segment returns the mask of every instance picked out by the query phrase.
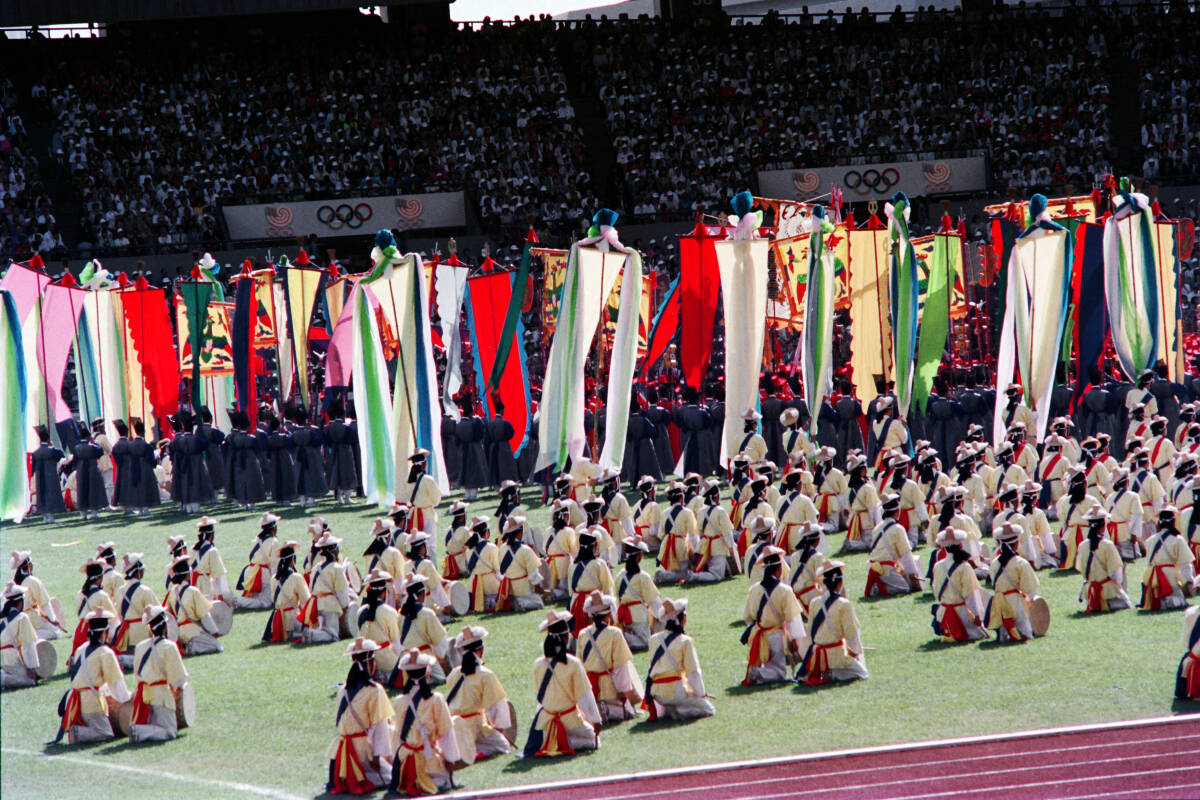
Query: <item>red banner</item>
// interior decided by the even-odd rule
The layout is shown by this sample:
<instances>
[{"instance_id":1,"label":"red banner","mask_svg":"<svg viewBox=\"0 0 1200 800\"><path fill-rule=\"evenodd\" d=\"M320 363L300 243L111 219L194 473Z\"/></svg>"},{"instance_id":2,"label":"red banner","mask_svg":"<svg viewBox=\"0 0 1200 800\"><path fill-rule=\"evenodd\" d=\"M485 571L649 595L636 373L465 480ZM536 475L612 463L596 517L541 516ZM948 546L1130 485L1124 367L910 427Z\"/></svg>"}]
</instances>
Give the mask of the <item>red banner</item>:
<instances>
[{"instance_id":1,"label":"red banner","mask_svg":"<svg viewBox=\"0 0 1200 800\"><path fill-rule=\"evenodd\" d=\"M483 392L483 384L492 372L509 305L512 299L512 271L486 271L468 279L466 292L469 327L474 348L477 391L486 416L490 419L496 415L492 397ZM524 441L528 430L530 401L523 371L523 358L510 357L507 361L499 385L493 388L493 395L498 395L503 405L503 417L512 424L515 432L510 444L515 455ZM519 340L523 329L518 325L510 353L523 353L523 343ZM484 262L483 269L488 270L488 262Z\"/></svg>"},{"instance_id":2,"label":"red banner","mask_svg":"<svg viewBox=\"0 0 1200 800\"><path fill-rule=\"evenodd\" d=\"M139 279L137 287L131 290L122 290L121 295L126 327L136 352L126 354L126 358L136 357L140 364L145 385L155 417L161 419L176 412L179 406L180 373L178 356L173 344L174 336L170 322L170 313L163 290L148 287L143 278Z\"/></svg>"},{"instance_id":3,"label":"red banner","mask_svg":"<svg viewBox=\"0 0 1200 800\"><path fill-rule=\"evenodd\" d=\"M719 227L712 230L698 222L693 231L680 239L681 274L679 287L681 324L680 363L686 383L699 390L710 359L714 335L714 325L720 286L720 276L714 244L720 232Z\"/></svg>"}]
</instances>

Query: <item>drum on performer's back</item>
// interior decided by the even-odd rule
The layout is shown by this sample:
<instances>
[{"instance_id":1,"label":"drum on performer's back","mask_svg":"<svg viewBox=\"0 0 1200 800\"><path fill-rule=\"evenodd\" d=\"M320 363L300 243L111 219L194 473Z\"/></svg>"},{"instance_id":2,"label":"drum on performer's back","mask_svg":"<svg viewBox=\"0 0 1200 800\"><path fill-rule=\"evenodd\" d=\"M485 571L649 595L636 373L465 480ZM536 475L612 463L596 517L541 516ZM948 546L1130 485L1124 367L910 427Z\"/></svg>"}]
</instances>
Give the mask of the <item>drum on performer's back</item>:
<instances>
[{"instance_id":1,"label":"drum on performer's back","mask_svg":"<svg viewBox=\"0 0 1200 800\"><path fill-rule=\"evenodd\" d=\"M176 697L177 728L181 730L194 725L196 718L196 703L193 686L189 682L183 684Z\"/></svg>"},{"instance_id":2,"label":"drum on performer's back","mask_svg":"<svg viewBox=\"0 0 1200 800\"><path fill-rule=\"evenodd\" d=\"M221 637L228 635L232 628L233 620L233 608L221 600L217 600L212 603L212 608L210 612L216 631L216 636Z\"/></svg>"},{"instance_id":3,"label":"drum on performer's back","mask_svg":"<svg viewBox=\"0 0 1200 800\"><path fill-rule=\"evenodd\" d=\"M1049 628L1051 615L1047 601L1041 596L1032 599L1028 605L1028 613L1032 630L1035 637L1040 637L1045 635Z\"/></svg>"},{"instance_id":4,"label":"drum on performer's back","mask_svg":"<svg viewBox=\"0 0 1200 800\"><path fill-rule=\"evenodd\" d=\"M342 616L340 627L340 632L342 636L349 638L357 638L359 634L359 621L360 604L355 601L351 601Z\"/></svg>"},{"instance_id":5,"label":"drum on performer's back","mask_svg":"<svg viewBox=\"0 0 1200 800\"><path fill-rule=\"evenodd\" d=\"M459 581L451 584L450 589L450 606L453 613L457 616L462 616L468 614L471 608L471 593L469 587L465 582Z\"/></svg>"},{"instance_id":6,"label":"drum on performer's back","mask_svg":"<svg viewBox=\"0 0 1200 800\"><path fill-rule=\"evenodd\" d=\"M363 583L361 574L356 564L352 561L345 561L345 575L347 583L352 593L356 596L361 595Z\"/></svg>"},{"instance_id":7,"label":"drum on performer's back","mask_svg":"<svg viewBox=\"0 0 1200 800\"><path fill-rule=\"evenodd\" d=\"M170 614L166 614L166 637L172 641L178 643L179 639L179 627L177 618Z\"/></svg>"},{"instance_id":8,"label":"drum on performer's back","mask_svg":"<svg viewBox=\"0 0 1200 800\"><path fill-rule=\"evenodd\" d=\"M516 710L511 700L506 700L509 714L509 726L499 730L506 738L511 743L515 745L518 732L518 720Z\"/></svg>"},{"instance_id":9,"label":"drum on performer's back","mask_svg":"<svg viewBox=\"0 0 1200 800\"><path fill-rule=\"evenodd\" d=\"M119 736L129 736L131 732L134 702L133 698L123 703L119 703L110 698L108 702L110 723L114 733Z\"/></svg>"},{"instance_id":10,"label":"drum on performer's back","mask_svg":"<svg viewBox=\"0 0 1200 800\"><path fill-rule=\"evenodd\" d=\"M38 640L36 647L39 660L39 666L32 672L41 680L46 680L53 676L56 670L58 662L57 653L51 641L47 640Z\"/></svg>"}]
</instances>

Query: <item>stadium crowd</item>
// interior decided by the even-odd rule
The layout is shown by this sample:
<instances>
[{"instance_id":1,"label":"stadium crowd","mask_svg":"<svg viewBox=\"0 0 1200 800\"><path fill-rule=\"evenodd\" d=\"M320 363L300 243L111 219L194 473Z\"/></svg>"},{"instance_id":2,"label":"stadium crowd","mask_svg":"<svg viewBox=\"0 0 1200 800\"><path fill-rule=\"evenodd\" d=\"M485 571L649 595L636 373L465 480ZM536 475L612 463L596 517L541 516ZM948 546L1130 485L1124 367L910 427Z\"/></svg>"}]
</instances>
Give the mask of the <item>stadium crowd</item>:
<instances>
[{"instance_id":1,"label":"stadium crowd","mask_svg":"<svg viewBox=\"0 0 1200 800\"><path fill-rule=\"evenodd\" d=\"M464 26L443 40L397 42L387 30L364 27L361 47L343 51L265 31L180 49L167 37L75 43L30 87L5 85L4 218L0 250L8 254L76 247L85 256L216 249L222 236L218 203L467 188L484 232L518 240L532 223L566 239L607 195L615 195L627 221L676 220L716 209L764 168L799 168L868 160L987 154L992 170L993 192L1085 189L1112 171L1108 105L1111 52L1132 40L1129 57L1140 79L1142 171L1150 179L1191 174L1200 94L1182 45L1198 24L1191 13L1089 7L1057 16L1044 10L996 11L1004 20L965 21L958 13L928 12L876 20L870 13L765 19L759 24L677 26L660 20L585 21L566 28L546 19ZM18 117L7 111L23 91L52 132L45 165L69 174L81 219L74 241L62 242ZM597 102L607 137L588 136L576 105ZM609 175L588 174L610 162ZM101 53L107 69L94 69Z\"/></svg>"}]
</instances>

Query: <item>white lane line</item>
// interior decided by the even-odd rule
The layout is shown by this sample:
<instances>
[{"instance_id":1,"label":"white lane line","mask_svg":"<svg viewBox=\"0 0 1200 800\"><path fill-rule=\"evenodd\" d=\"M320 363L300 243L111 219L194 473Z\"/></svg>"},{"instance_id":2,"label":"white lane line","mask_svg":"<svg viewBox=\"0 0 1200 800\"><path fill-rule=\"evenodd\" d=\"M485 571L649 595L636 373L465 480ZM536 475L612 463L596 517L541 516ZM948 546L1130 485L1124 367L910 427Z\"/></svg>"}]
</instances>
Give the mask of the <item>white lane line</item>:
<instances>
[{"instance_id":1,"label":"white lane line","mask_svg":"<svg viewBox=\"0 0 1200 800\"><path fill-rule=\"evenodd\" d=\"M1136 797L1155 797L1169 791L1177 791L1188 789L1200 789L1200 783L1185 783L1179 784L1158 786L1102 793L1072 796L1072 800L1099 800L1103 798L1108 798L1132 795Z\"/></svg>"},{"instance_id":2,"label":"white lane line","mask_svg":"<svg viewBox=\"0 0 1200 800\"><path fill-rule=\"evenodd\" d=\"M865 773L879 773L897 769L918 768L925 770L946 764L962 764L973 761L995 760L1002 757L1006 760L1038 755L1064 753L1075 751L1128 746L1124 741L1097 745L1014 753L996 754L929 761L905 765L885 766L875 765L856 769L826 772L810 775L763 778L745 781L715 783L704 785L702 791L715 791L725 789L741 789L750 786L793 782L799 780L819 780L823 782L830 778ZM1168 751L1147 753L1088 761L1065 761L1061 764L1037 765L1011 768L994 772L1005 773L1039 769L1040 770L1091 763L1104 763L1161 757L1176 757L1180 751L1178 743L1183 740L1200 738L1199 734L1192 736L1164 738L1140 741L1136 743L1168 742L1172 745ZM634 800L702 790L697 787L686 787L616 795L605 795L603 800ZM907 782L908 779L896 779L864 786L892 785ZM965 774L942 774L940 780L969 777ZM846 788L862 788L838 786L825 789L807 791L840 791ZM988 772L977 772L969 776L992 774ZM920 780L930 780L927 775Z\"/></svg>"},{"instance_id":3,"label":"white lane line","mask_svg":"<svg viewBox=\"0 0 1200 800\"><path fill-rule=\"evenodd\" d=\"M455 792L450 795L459 798L485 798L550 791L564 791L620 782L640 781L645 779L697 775L745 768L779 766L851 756L884 754L897 752L914 751L950 746L993 743L1070 734L1137 729L1159 725L1192 724L1200 723L1200 713L1068 726L937 740L901 743L889 745L845 749L804 754L627 773L610 774L584 779L575 779L514 786L488 790Z\"/></svg>"},{"instance_id":4,"label":"white lane line","mask_svg":"<svg viewBox=\"0 0 1200 800\"><path fill-rule=\"evenodd\" d=\"M196 784L235 791L275 800L307 800L282 790L242 783L203 778L167 772L162 770L143 768L67 754L49 755L33 751L5 747L0 749L0 753L71 763L89 767L97 767L123 773L154 778L164 778L180 782Z\"/></svg>"},{"instance_id":5,"label":"white lane line","mask_svg":"<svg viewBox=\"0 0 1200 800\"><path fill-rule=\"evenodd\" d=\"M1105 774L1076 778L1064 778L1058 780L1005 785L978 790L977 792L987 791L1005 797L1014 797L1016 791L1022 789L1030 789L1067 784L1074 784L1098 781L1112 781L1125 778L1131 778L1177 772L1186 772L1194 774L1198 766L1193 764L1184 767L1168 768L1134 772ZM887 800L916 800L949 796L960 797L972 790L960 790L914 795L900 795ZM1056 796L1062 798L1072 796L1058 792ZM786 797L792 795L775 795L775 797ZM770 796L760 796L765 800Z\"/></svg>"}]
</instances>

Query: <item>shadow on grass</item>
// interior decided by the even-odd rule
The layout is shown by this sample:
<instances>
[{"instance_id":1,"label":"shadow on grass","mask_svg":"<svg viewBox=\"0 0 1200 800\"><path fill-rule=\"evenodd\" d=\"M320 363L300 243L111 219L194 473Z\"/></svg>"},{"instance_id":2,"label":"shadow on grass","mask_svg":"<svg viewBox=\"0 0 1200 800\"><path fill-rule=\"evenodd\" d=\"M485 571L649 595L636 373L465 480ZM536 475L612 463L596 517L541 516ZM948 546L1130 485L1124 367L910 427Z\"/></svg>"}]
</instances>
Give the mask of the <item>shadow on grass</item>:
<instances>
[{"instance_id":1,"label":"shadow on grass","mask_svg":"<svg viewBox=\"0 0 1200 800\"><path fill-rule=\"evenodd\" d=\"M1187 714L1200 713L1200 700L1187 700L1176 698L1172 701L1171 710L1172 714Z\"/></svg>"},{"instance_id":2,"label":"shadow on grass","mask_svg":"<svg viewBox=\"0 0 1200 800\"><path fill-rule=\"evenodd\" d=\"M667 730L689 726L694 723L702 721L708 718L702 717L688 720L667 719L661 718L654 721L643 719L630 726L629 731L632 734L642 734L659 732Z\"/></svg>"},{"instance_id":3,"label":"shadow on grass","mask_svg":"<svg viewBox=\"0 0 1200 800\"><path fill-rule=\"evenodd\" d=\"M63 740L59 742L48 741L43 743L42 755L49 756L64 755L74 753L96 751L107 745L111 745L113 740L78 744L69 744L65 734Z\"/></svg>"},{"instance_id":4,"label":"shadow on grass","mask_svg":"<svg viewBox=\"0 0 1200 800\"><path fill-rule=\"evenodd\" d=\"M978 648L987 650L1005 648L1005 647L1021 645L1027 642L1023 640L1007 640L1003 641L997 638L991 638L979 642Z\"/></svg>"},{"instance_id":5,"label":"shadow on grass","mask_svg":"<svg viewBox=\"0 0 1200 800\"><path fill-rule=\"evenodd\" d=\"M822 684L811 685L801 682L795 685L792 690L792 694L803 695L810 695L838 689L849 686L858 682L859 680L843 681L832 680Z\"/></svg>"},{"instance_id":6,"label":"shadow on grass","mask_svg":"<svg viewBox=\"0 0 1200 800\"><path fill-rule=\"evenodd\" d=\"M104 755L114 755L124 752L144 750L161 745L167 744L172 740L164 741L157 741L135 742L127 738L123 738L115 742L106 743L108 746L97 752Z\"/></svg>"},{"instance_id":7,"label":"shadow on grass","mask_svg":"<svg viewBox=\"0 0 1200 800\"><path fill-rule=\"evenodd\" d=\"M917 649L924 652L932 652L955 648L970 644L970 642L949 641L939 638L926 641L919 645Z\"/></svg>"},{"instance_id":8,"label":"shadow on grass","mask_svg":"<svg viewBox=\"0 0 1200 800\"><path fill-rule=\"evenodd\" d=\"M739 683L729 687L725 691L726 695L737 696L754 694L766 691L775 690L786 687L791 681L777 681L766 683L758 683L746 686Z\"/></svg>"},{"instance_id":9,"label":"shadow on grass","mask_svg":"<svg viewBox=\"0 0 1200 800\"><path fill-rule=\"evenodd\" d=\"M589 757L599 750L587 750L589 751L577 752L574 756L533 758L519 757L509 763L501 771L505 773L525 773L536 769L540 766L549 766L561 762L565 759L572 761Z\"/></svg>"}]
</instances>

